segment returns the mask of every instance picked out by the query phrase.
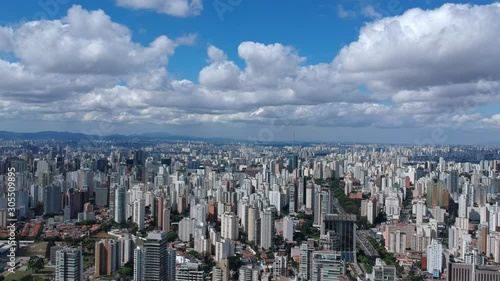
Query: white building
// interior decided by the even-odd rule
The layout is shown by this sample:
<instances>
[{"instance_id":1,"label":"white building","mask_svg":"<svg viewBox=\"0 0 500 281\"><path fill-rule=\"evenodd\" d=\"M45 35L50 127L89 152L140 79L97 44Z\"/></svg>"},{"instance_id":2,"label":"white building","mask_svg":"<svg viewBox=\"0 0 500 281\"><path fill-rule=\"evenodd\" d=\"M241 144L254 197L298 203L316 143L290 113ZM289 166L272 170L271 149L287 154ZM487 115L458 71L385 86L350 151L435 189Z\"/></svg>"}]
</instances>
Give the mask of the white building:
<instances>
[{"instance_id":1,"label":"white building","mask_svg":"<svg viewBox=\"0 0 500 281\"><path fill-rule=\"evenodd\" d=\"M283 224L282 222L283 228L283 239L286 241L293 241L294 224L292 219L288 216L287 216L283 218Z\"/></svg>"},{"instance_id":2,"label":"white building","mask_svg":"<svg viewBox=\"0 0 500 281\"><path fill-rule=\"evenodd\" d=\"M440 273L442 272L443 256L443 249L442 244L437 241L438 240L433 239L431 243L427 248L427 271L432 274L436 271Z\"/></svg>"},{"instance_id":3,"label":"white building","mask_svg":"<svg viewBox=\"0 0 500 281\"><path fill-rule=\"evenodd\" d=\"M235 249L235 244L233 240L229 239L222 239L220 240L222 241L216 242L216 262L219 262L226 258L234 255Z\"/></svg>"},{"instance_id":4,"label":"white building","mask_svg":"<svg viewBox=\"0 0 500 281\"><path fill-rule=\"evenodd\" d=\"M133 208L133 222L137 224L139 230L143 230L145 227L145 203L144 199L137 199L134 201Z\"/></svg>"},{"instance_id":5,"label":"white building","mask_svg":"<svg viewBox=\"0 0 500 281\"><path fill-rule=\"evenodd\" d=\"M238 226L238 217L233 213L225 213L222 215L221 232L221 237L224 238L234 240L238 240L239 235Z\"/></svg>"}]
</instances>

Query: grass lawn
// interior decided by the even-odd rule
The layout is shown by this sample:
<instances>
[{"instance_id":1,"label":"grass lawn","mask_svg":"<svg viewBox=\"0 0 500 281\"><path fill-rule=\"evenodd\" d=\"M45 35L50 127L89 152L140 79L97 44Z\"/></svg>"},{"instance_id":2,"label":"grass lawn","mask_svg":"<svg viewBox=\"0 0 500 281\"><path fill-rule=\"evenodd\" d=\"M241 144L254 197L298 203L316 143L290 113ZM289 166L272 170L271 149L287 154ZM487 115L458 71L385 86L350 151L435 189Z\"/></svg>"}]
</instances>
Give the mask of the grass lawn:
<instances>
[{"instance_id":1,"label":"grass lawn","mask_svg":"<svg viewBox=\"0 0 500 281\"><path fill-rule=\"evenodd\" d=\"M18 250L17 256L22 257L32 257L30 256L40 255L44 256L48 242L37 242L33 244L22 248Z\"/></svg>"},{"instance_id":2,"label":"grass lawn","mask_svg":"<svg viewBox=\"0 0 500 281\"><path fill-rule=\"evenodd\" d=\"M15 273L12 273L8 275L5 279L5 281L13 281L20 280L21 278L30 274L32 274L32 272L31 270L21 271L17 269Z\"/></svg>"}]
</instances>

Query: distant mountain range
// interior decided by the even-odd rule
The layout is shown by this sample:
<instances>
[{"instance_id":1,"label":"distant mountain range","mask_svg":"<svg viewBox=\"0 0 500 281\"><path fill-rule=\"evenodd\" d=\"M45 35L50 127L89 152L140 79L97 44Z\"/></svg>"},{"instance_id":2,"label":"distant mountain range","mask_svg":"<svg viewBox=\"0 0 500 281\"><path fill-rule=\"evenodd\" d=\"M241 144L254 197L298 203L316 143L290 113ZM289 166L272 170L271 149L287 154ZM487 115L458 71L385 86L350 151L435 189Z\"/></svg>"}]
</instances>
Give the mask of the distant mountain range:
<instances>
[{"instance_id":1,"label":"distant mountain range","mask_svg":"<svg viewBox=\"0 0 500 281\"><path fill-rule=\"evenodd\" d=\"M0 131L0 139L15 140L47 140L70 141L97 140L120 140L124 141L131 140L149 140L192 141L230 142L236 142L237 140L226 138L207 138L179 135L174 135L167 133L160 132L129 135L114 134L102 136L103 135L91 135L80 133L50 131L46 131L30 133L22 133L6 131Z\"/></svg>"},{"instance_id":2,"label":"distant mountain range","mask_svg":"<svg viewBox=\"0 0 500 281\"><path fill-rule=\"evenodd\" d=\"M201 141L217 143L233 143L237 142L242 143L256 143L256 141L242 140L227 138L211 138L180 135L175 135L164 132L153 132L140 134L124 135L120 134L104 135L95 135L80 133L49 131L45 131L28 133L24 133L5 131L0 131L0 139L7 140L45 140L68 141L102 140L125 141L143 140L150 141ZM294 145L289 141L272 141L270 142L257 142L263 145L284 146ZM481 146L500 146L500 141L492 141L475 144ZM295 141L295 145L307 145L321 143L325 142L299 141ZM348 144L374 144L367 142L337 142L335 143ZM390 145L388 144L379 143L379 145ZM449 144L452 145L461 145L459 144ZM414 144L406 144L410 146Z\"/></svg>"}]
</instances>

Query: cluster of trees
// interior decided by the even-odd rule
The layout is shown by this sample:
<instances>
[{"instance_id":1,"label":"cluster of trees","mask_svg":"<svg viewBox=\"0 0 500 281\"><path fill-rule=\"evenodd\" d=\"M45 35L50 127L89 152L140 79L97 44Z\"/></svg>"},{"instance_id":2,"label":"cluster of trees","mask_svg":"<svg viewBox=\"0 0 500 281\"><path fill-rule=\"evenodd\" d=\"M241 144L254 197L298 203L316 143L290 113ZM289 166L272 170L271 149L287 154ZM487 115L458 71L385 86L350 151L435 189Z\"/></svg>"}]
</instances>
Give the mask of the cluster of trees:
<instances>
[{"instance_id":1,"label":"cluster of trees","mask_svg":"<svg viewBox=\"0 0 500 281\"><path fill-rule=\"evenodd\" d=\"M341 206L342 206L345 212L356 215L359 220L361 216L361 199L352 199L347 196L344 192L344 187L345 183L338 180L330 180L329 182L331 190L333 190L334 194L334 196L338 201L340 205Z\"/></svg>"},{"instance_id":2,"label":"cluster of trees","mask_svg":"<svg viewBox=\"0 0 500 281\"><path fill-rule=\"evenodd\" d=\"M403 269L399 264L397 259L396 259L392 253L387 252L386 248L382 245L383 243L384 245L383 240L379 244L374 238L370 238L369 241L378 253L381 259L388 265L394 265L396 268L396 270L398 277L401 277L401 273Z\"/></svg>"},{"instance_id":3,"label":"cluster of trees","mask_svg":"<svg viewBox=\"0 0 500 281\"><path fill-rule=\"evenodd\" d=\"M29 260L27 266L27 268L31 270L35 273L43 269L45 264L44 263L44 259L37 256L32 256Z\"/></svg>"},{"instance_id":4,"label":"cluster of trees","mask_svg":"<svg viewBox=\"0 0 500 281\"><path fill-rule=\"evenodd\" d=\"M365 254L363 250L359 250L357 257L358 263L362 264L365 270L365 272L370 273L373 271L373 267L370 261L370 260Z\"/></svg>"},{"instance_id":5,"label":"cluster of trees","mask_svg":"<svg viewBox=\"0 0 500 281\"><path fill-rule=\"evenodd\" d=\"M130 261L128 262L116 272L119 276L126 276L131 277L133 276L134 266L132 261Z\"/></svg>"}]
</instances>

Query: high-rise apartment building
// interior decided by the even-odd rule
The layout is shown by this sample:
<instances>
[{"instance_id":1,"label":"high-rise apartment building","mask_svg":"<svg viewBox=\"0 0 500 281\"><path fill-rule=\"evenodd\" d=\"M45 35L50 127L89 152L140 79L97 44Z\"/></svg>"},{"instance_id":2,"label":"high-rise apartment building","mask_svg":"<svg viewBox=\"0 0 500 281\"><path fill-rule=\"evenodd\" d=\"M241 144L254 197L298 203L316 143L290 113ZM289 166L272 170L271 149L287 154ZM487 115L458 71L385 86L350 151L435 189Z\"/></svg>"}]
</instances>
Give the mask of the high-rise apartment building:
<instances>
[{"instance_id":1,"label":"high-rise apartment building","mask_svg":"<svg viewBox=\"0 0 500 281\"><path fill-rule=\"evenodd\" d=\"M81 247L75 248L65 247L57 250L56 255L55 280L58 281L84 281L83 270L83 260L82 251Z\"/></svg>"},{"instance_id":2,"label":"high-rise apartment building","mask_svg":"<svg viewBox=\"0 0 500 281\"><path fill-rule=\"evenodd\" d=\"M229 262L227 259L223 259L213 268L212 277L212 281L229 281Z\"/></svg>"},{"instance_id":3,"label":"high-rise apartment building","mask_svg":"<svg viewBox=\"0 0 500 281\"><path fill-rule=\"evenodd\" d=\"M313 248L308 245L308 243L304 242L300 245L300 258L299 271L299 275L302 279L306 280L310 280L311 276L311 270L312 256Z\"/></svg>"},{"instance_id":4,"label":"high-rise apartment building","mask_svg":"<svg viewBox=\"0 0 500 281\"><path fill-rule=\"evenodd\" d=\"M121 255L120 243L114 240L108 239L104 239L95 244L95 276L108 276L110 275L121 267Z\"/></svg>"},{"instance_id":5,"label":"high-rise apartment building","mask_svg":"<svg viewBox=\"0 0 500 281\"><path fill-rule=\"evenodd\" d=\"M145 268L144 255L144 249L140 247L137 247L134 251L134 267L133 280L136 281L144 281L144 272Z\"/></svg>"},{"instance_id":6,"label":"high-rise apartment building","mask_svg":"<svg viewBox=\"0 0 500 281\"><path fill-rule=\"evenodd\" d=\"M441 243L440 243L435 239L433 239L431 243L427 248L427 269L428 273L435 274L437 273L438 275L442 272L443 256L443 248Z\"/></svg>"},{"instance_id":7,"label":"high-rise apartment building","mask_svg":"<svg viewBox=\"0 0 500 281\"><path fill-rule=\"evenodd\" d=\"M173 248L167 248L166 270L167 278L166 276L166 281L176 281L176 250Z\"/></svg>"},{"instance_id":8,"label":"high-rise apartment building","mask_svg":"<svg viewBox=\"0 0 500 281\"><path fill-rule=\"evenodd\" d=\"M312 253L312 272L311 281L339 281L341 276L344 272L344 263L342 260L341 253L337 252L327 251L316 251Z\"/></svg>"},{"instance_id":9,"label":"high-rise apartment building","mask_svg":"<svg viewBox=\"0 0 500 281\"><path fill-rule=\"evenodd\" d=\"M260 247L264 249L269 249L273 246L274 230L274 222L273 213L272 209L267 208L261 212L261 234Z\"/></svg>"},{"instance_id":10,"label":"high-rise apartment building","mask_svg":"<svg viewBox=\"0 0 500 281\"><path fill-rule=\"evenodd\" d=\"M293 241L294 224L292 218L288 216L287 216L282 219L283 230L283 239L286 241Z\"/></svg>"},{"instance_id":11,"label":"high-rise apartment building","mask_svg":"<svg viewBox=\"0 0 500 281\"><path fill-rule=\"evenodd\" d=\"M233 213L225 213L222 215L221 232L221 237L224 238L234 240L238 240L239 233L238 228L238 217Z\"/></svg>"},{"instance_id":12,"label":"high-rise apartment building","mask_svg":"<svg viewBox=\"0 0 500 281\"><path fill-rule=\"evenodd\" d=\"M133 208L133 222L137 224L139 230L143 230L145 226L145 203L144 199L137 199L134 201Z\"/></svg>"},{"instance_id":13,"label":"high-rise apartment building","mask_svg":"<svg viewBox=\"0 0 500 281\"><path fill-rule=\"evenodd\" d=\"M259 210L255 207L251 206L248 210L248 240L256 244L260 243L260 230L261 226L259 214Z\"/></svg>"}]
</instances>

